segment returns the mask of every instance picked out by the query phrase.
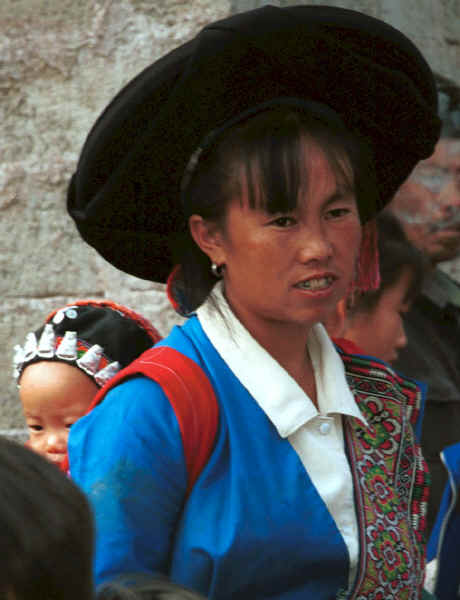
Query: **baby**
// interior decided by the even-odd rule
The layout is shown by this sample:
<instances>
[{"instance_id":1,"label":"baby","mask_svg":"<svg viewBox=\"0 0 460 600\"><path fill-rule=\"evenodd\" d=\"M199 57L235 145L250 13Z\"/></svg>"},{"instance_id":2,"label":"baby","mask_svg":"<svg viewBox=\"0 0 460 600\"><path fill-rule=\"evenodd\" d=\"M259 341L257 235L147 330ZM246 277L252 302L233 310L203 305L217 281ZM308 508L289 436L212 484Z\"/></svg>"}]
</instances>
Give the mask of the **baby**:
<instances>
[{"instance_id":1,"label":"baby","mask_svg":"<svg viewBox=\"0 0 460 600\"><path fill-rule=\"evenodd\" d=\"M29 433L28 446L57 465L61 464L66 455L68 433L72 424L86 413L98 390L120 370L161 339L160 335L146 319L127 308L109 301L84 300L76 302L54 311L47 317L43 326L27 335L24 346L15 346L14 375L18 384L20 398Z\"/></svg>"}]
</instances>

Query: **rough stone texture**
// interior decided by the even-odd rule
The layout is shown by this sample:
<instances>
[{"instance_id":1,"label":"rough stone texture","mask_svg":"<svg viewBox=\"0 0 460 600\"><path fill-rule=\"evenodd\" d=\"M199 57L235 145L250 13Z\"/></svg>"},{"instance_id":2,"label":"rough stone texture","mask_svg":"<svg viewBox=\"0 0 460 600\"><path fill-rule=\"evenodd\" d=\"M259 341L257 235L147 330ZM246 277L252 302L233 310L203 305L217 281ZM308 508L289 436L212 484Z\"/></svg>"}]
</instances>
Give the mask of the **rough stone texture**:
<instances>
[{"instance_id":1,"label":"rough stone texture","mask_svg":"<svg viewBox=\"0 0 460 600\"><path fill-rule=\"evenodd\" d=\"M1 0L0 5L0 240L0 293L2 300L0 319L0 377L2 392L0 396L0 430L22 428L16 389L11 377L12 350L15 343L22 342L27 331L37 328L50 310L69 301L84 297L109 297L126 304L151 318L164 334L178 319L168 307L162 287L120 274L81 241L65 210L65 190L86 134L99 113L120 87L151 62L191 36L206 23L234 12L266 4L258 0L68 0ZM359 2L334 2L339 5L356 8L400 26L425 52L429 61L439 74L455 81L459 74L460 36L458 29L460 6L456 0L434 2L430 0L384 1L364 0Z\"/></svg>"},{"instance_id":2,"label":"rough stone texture","mask_svg":"<svg viewBox=\"0 0 460 600\"><path fill-rule=\"evenodd\" d=\"M81 241L65 209L65 190L86 134L97 116L114 94L130 79L151 62L195 34L205 23L229 15L230 5L226 0L194 0L190 2L175 0L78 0L3 0L0 4L0 173L0 295L3 300L0 321L0 373L2 392L0 396L0 430L23 427L11 365L14 343L22 343L28 330L37 328L50 310L69 301L84 297L108 297L132 307L151 319L163 334L179 319L169 307L162 287L124 275L109 265Z\"/></svg>"}]
</instances>

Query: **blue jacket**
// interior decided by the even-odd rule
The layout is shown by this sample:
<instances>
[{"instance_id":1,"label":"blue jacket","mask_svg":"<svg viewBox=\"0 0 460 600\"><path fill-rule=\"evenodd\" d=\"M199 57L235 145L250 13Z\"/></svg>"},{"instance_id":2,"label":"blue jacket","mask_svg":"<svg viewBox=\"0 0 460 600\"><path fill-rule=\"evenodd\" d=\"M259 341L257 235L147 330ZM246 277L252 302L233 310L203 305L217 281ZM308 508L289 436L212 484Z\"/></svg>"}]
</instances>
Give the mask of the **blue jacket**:
<instances>
[{"instance_id":1,"label":"blue jacket","mask_svg":"<svg viewBox=\"0 0 460 600\"><path fill-rule=\"evenodd\" d=\"M427 560L437 559L438 563L435 584L435 594L438 600L457 600L460 596L459 592L460 580L460 514L458 503L460 484L460 442L445 448L441 454L442 460L447 470L449 479L445 489L439 510L427 549Z\"/></svg>"},{"instance_id":2,"label":"blue jacket","mask_svg":"<svg viewBox=\"0 0 460 600\"><path fill-rule=\"evenodd\" d=\"M73 427L68 441L71 475L89 496L95 514L97 533L95 572L98 583L123 572L161 572L211 598L276 598L280 600L328 599L357 596L345 594L349 570L347 548L332 518L289 441L280 437L271 422L217 353L194 316L182 327L176 327L163 344L171 346L197 362L205 371L214 387L219 404L219 429L211 457L186 499L187 478L181 435L173 409L157 383L141 377L124 382L109 392L103 402ZM420 475L424 470L409 416L416 420L417 406L406 406L393 391L395 374L382 367L382 374L361 376L358 372L349 379L367 412L370 430L363 431L358 421L346 425L348 446L356 484L358 510L362 527L362 552L356 592L381 587L385 598L419 599L423 570L421 532L414 525L418 515L413 494L421 496Z\"/></svg>"}]
</instances>

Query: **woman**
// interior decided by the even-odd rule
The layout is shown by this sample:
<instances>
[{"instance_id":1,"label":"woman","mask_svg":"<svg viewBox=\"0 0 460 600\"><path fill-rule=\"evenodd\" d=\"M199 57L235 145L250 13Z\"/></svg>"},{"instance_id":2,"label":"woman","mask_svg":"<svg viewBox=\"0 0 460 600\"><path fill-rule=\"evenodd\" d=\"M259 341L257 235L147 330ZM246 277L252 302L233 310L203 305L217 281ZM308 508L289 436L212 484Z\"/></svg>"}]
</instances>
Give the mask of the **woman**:
<instances>
[{"instance_id":1,"label":"woman","mask_svg":"<svg viewBox=\"0 0 460 600\"><path fill-rule=\"evenodd\" d=\"M349 10L300 6L288 8L265 7L207 26L196 38L149 67L123 90L101 116L89 136L69 190L69 210L84 238L115 265L137 276L164 281L177 263L169 288L176 303L191 316L183 327L175 328L156 350L170 357L163 366L181 389L189 383L186 366L195 365L212 387L195 398L210 405L197 416L194 403L189 403L191 418L183 420L178 400L150 377L131 375L151 372L141 363L72 429L69 440L70 470L91 499L97 522L96 570L99 581L123 572L156 571L211 598L325 598L346 597L419 598L423 579L424 465L413 431L420 401L420 390L380 365L338 354L320 323L353 285L364 288L377 282L372 227L364 224L388 201L419 159L431 152L439 132L433 76L420 54L403 35L381 22ZM218 408L218 425L206 463L189 483L192 450L183 429L197 427L196 453L214 405Z\"/></svg>"}]
</instances>

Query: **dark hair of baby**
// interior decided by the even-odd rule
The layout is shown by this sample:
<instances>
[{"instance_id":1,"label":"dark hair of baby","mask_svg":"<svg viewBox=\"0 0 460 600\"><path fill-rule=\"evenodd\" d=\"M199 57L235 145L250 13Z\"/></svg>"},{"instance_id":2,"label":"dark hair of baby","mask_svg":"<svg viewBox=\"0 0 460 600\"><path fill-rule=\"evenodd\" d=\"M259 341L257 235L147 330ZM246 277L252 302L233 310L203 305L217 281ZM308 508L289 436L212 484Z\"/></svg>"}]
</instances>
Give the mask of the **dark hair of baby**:
<instances>
[{"instance_id":1,"label":"dark hair of baby","mask_svg":"<svg viewBox=\"0 0 460 600\"><path fill-rule=\"evenodd\" d=\"M62 473L55 466L25 447L4 438L0 438L0 598L15 600L89 600L93 598L92 566L93 546L93 522L88 504L82 492Z\"/></svg>"},{"instance_id":2,"label":"dark hair of baby","mask_svg":"<svg viewBox=\"0 0 460 600\"><path fill-rule=\"evenodd\" d=\"M109 581L98 586L96 600L204 600L203 596L185 587L169 581L166 577L154 576L144 573L128 575L121 575L114 581Z\"/></svg>"},{"instance_id":3,"label":"dark hair of baby","mask_svg":"<svg viewBox=\"0 0 460 600\"><path fill-rule=\"evenodd\" d=\"M305 168L304 142L311 142L323 151L341 183L353 189L363 222L368 218L368 211L373 212L377 203L374 167L364 142L360 142L337 120L321 114L312 114L287 107L276 107L258 114L234 126L218 137L218 141L200 155L196 169L184 193L184 208L186 219L194 213L216 224L223 224L229 202L246 191L251 208L262 207L270 213L289 212L295 209L302 188L306 187L310 175ZM175 259L181 266L176 285L181 297L185 298L191 311L205 300L216 281L211 272L209 258L197 247L188 231L177 244L178 248Z\"/></svg>"},{"instance_id":4,"label":"dark hair of baby","mask_svg":"<svg viewBox=\"0 0 460 600\"><path fill-rule=\"evenodd\" d=\"M365 292L354 296L348 309L355 313L360 311L365 312L372 311L385 291L396 283L406 268L412 275L405 301L411 301L420 293L427 266L427 262L424 256L408 239L397 218L387 211L385 211L377 216L379 264L381 281L379 289Z\"/></svg>"}]
</instances>

